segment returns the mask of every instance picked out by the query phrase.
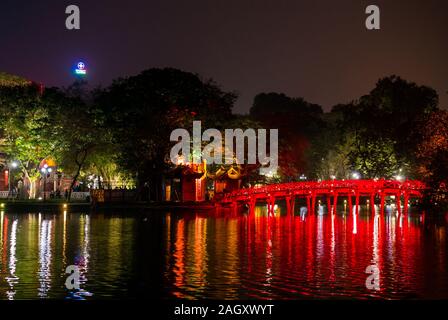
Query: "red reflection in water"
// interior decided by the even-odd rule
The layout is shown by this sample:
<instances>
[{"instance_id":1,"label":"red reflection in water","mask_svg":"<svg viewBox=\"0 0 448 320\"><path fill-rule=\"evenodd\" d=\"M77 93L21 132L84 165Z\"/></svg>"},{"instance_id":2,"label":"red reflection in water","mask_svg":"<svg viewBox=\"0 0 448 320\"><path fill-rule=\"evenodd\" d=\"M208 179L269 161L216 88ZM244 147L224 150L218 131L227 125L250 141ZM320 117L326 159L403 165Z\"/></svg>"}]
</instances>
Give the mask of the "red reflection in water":
<instances>
[{"instance_id":1,"label":"red reflection in water","mask_svg":"<svg viewBox=\"0 0 448 320\"><path fill-rule=\"evenodd\" d=\"M174 268L174 272L176 276L175 279L175 287L183 287L185 283L185 276L184 278L185 270L185 264L184 260L185 256L185 250L184 227L184 221L180 220L177 225L176 236L174 256L175 261Z\"/></svg>"},{"instance_id":2,"label":"red reflection in water","mask_svg":"<svg viewBox=\"0 0 448 320\"><path fill-rule=\"evenodd\" d=\"M394 214L372 216L367 209L359 215L348 214L300 216L289 217L279 216L270 218L262 216L249 217L242 215L235 217L194 215L170 218L174 226L169 237L175 246L172 262L166 269L167 285L175 297L200 298L267 298L282 299L343 297L362 298L374 297L387 298L420 297L448 297L446 238L446 224L440 230L431 228L429 235L423 237L424 228L423 219L417 214L398 217ZM365 283L368 276L365 269L371 265L377 266L380 273L380 290L368 290ZM429 280L435 274L442 280L435 284ZM431 237L434 230L436 238Z\"/></svg>"},{"instance_id":3,"label":"red reflection in water","mask_svg":"<svg viewBox=\"0 0 448 320\"><path fill-rule=\"evenodd\" d=\"M8 225L9 221L7 217L4 217L4 219L2 214L2 224L1 224L3 229L1 230L3 234L2 237L2 266L6 266L7 264L7 253L8 245L7 247L8 235Z\"/></svg>"}]
</instances>

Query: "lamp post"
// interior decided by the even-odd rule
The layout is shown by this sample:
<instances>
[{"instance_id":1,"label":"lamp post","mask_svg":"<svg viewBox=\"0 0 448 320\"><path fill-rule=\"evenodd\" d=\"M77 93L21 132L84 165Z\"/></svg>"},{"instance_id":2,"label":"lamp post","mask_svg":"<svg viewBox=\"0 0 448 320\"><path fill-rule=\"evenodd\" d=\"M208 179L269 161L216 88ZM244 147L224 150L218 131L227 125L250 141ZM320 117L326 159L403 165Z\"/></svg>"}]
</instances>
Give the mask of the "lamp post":
<instances>
[{"instance_id":1,"label":"lamp post","mask_svg":"<svg viewBox=\"0 0 448 320\"><path fill-rule=\"evenodd\" d=\"M361 176L360 175L358 172L353 172L352 174L352 178L356 180L359 180Z\"/></svg>"},{"instance_id":2,"label":"lamp post","mask_svg":"<svg viewBox=\"0 0 448 320\"><path fill-rule=\"evenodd\" d=\"M16 161L12 161L8 166L9 170L8 175L8 198L10 197L11 193L11 178L12 170L18 167L18 163Z\"/></svg>"},{"instance_id":3,"label":"lamp post","mask_svg":"<svg viewBox=\"0 0 448 320\"><path fill-rule=\"evenodd\" d=\"M44 195L43 200L45 203L46 199L46 186L47 174L51 173L52 172L52 168L49 168L47 164L45 164L43 168L41 170L42 173L44 178L44 182L43 191Z\"/></svg>"}]
</instances>

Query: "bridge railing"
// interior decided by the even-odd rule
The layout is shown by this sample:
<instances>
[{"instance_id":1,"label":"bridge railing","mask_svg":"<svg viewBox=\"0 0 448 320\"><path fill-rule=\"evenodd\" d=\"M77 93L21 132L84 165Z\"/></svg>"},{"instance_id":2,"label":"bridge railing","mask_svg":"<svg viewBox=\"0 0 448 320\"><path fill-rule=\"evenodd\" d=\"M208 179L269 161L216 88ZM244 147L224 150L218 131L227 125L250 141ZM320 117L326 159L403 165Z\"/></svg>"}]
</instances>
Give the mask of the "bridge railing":
<instances>
[{"instance_id":1,"label":"bridge railing","mask_svg":"<svg viewBox=\"0 0 448 320\"><path fill-rule=\"evenodd\" d=\"M260 194L267 194L278 192L292 193L301 190L309 190L311 194L314 191L328 190L326 192L331 193L340 189L351 189L351 192L374 192L386 189L404 190L413 190L422 191L427 188L423 182L415 180L407 180L403 182L395 180L373 179L371 180L331 180L318 182L314 181L302 182L293 182L269 185L237 190L224 194L222 201L228 201L238 197L255 195Z\"/></svg>"}]
</instances>

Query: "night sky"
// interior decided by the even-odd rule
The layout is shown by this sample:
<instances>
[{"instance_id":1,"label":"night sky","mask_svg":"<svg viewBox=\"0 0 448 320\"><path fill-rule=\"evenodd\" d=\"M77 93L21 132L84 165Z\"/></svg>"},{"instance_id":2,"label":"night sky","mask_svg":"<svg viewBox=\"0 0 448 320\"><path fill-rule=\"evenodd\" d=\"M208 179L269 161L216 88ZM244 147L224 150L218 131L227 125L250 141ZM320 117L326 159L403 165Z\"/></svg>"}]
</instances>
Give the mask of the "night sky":
<instances>
[{"instance_id":1,"label":"night sky","mask_svg":"<svg viewBox=\"0 0 448 320\"><path fill-rule=\"evenodd\" d=\"M334 1L310 0L259 0L255 1L235 0L87 0L44 0L38 1L0 0L0 71L16 74L49 86L66 86L72 82L71 66L79 60L85 61L89 67L89 84L108 86L113 78L132 75L151 67L173 67L197 73L206 78L212 78L226 90L237 91L240 96L234 110L239 113L247 113L257 93L274 91L302 97L311 102L320 104L327 110L337 103L348 102L369 92L380 77L396 74L406 79L430 86L438 91L442 108L448 106L448 0L399 0L377 1L346 0ZM381 31L368 31L365 27L365 7L370 4L377 4L381 10ZM77 4L81 10L81 31L70 31L65 28L65 7L71 4Z\"/></svg>"}]
</instances>

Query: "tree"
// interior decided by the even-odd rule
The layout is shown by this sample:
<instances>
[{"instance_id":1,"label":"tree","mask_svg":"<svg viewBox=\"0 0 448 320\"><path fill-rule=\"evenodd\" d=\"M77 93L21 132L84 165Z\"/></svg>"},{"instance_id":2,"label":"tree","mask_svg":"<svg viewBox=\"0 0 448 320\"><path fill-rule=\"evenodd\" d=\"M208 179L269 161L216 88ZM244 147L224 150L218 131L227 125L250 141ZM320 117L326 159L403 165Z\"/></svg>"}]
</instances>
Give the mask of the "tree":
<instances>
[{"instance_id":1,"label":"tree","mask_svg":"<svg viewBox=\"0 0 448 320\"><path fill-rule=\"evenodd\" d=\"M29 188L29 197L34 198L36 190L35 183L41 175L39 166L42 160L50 157L56 160L59 169L72 178L71 185L69 189L69 200L73 189L82 174L83 170L96 168L97 172L105 172L101 166L110 167L115 160L116 148L112 145L111 128L105 127L105 117L101 109L97 108L95 104L89 103L90 93L86 88L86 82L77 82L65 90L50 88L43 90L40 86L13 76L7 77L2 75L1 81L4 85L0 87L0 125L2 140L2 151L7 154L10 158L19 162L24 178L25 187Z\"/></svg>"},{"instance_id":2,"label":"tree","mask_svg":"<svg viewBox=\"0 0 448 320\"><path fill-rule=\"evenodd\" d=\"M40 88L32 84L25 85L25 81L19 81L20 85L12 85L0 87L0 126L4 140L3 147L5 153L12 159L17 160L24 175L24 180L25 186L29 187L29 197L34 198L36 189L35 184L40 175L39 168L40 161L48 155L54 147L47 133L51 132L49 125L49 120L50 114L43 104L40 92ZM15 78L14 83L18 82Z\"/></svg>"},{"instance_id":3,"label":"tree","mask_svg":"<svg viewBox=\"0 0 448 320\"><path fill-rule=\"evenodd\" d=\"M116 162L114 155L115 155L114 150L109 149L105 149L100 151L93 154L86 170L88 172L96 178L99 179L101 176L101 180L99 180L99 188L103 187L107 189L112 189L117 186L129 188L135 188L135 180L128 174L122 170L120 168ZM92 182L91 178L88 182Z\"/></svg>"},{"instance_id":4,"label":"tree","mask_svg":"<svg viewBox=\"0 0 448 320\"><path fill-rule=\"evenodd\" d=\"M70 200L72 190L80 177L82 170L91 166L94 161L99 159L98 154L103 154L110 151L111 139L111 133L109 129L104 126L104 117L100 109L93 104L88 104L82 100L79 95L69 96L65 93L57 89L49 89L45 91L43 98L52 115L50 119L51 129L51 134L47 135L54 145L53 153L61 169L72 177L72 181L69 189L68 200ZM112 152L109 157L113 159L114 155ZM100 163L96 165L99 167Z\"/></svg>"},{"instance_id":5,"label":"tree","mask_svg":"<svg viewBox=\"0 0 448 320\"><path fill-rule=\"evenodd\" d=\"M352 140L350 135L344 136L344 128L337 127L340 121L340 114L334 112L330 112L322 115L321 119L322 123L319 132L312 137L310 147L306 153L306 157L308 165L308 171L307 176L309 179L316 180L318 179L325 180L333 178L342 179L346 178L347 172L349 173L352 168L349 159L349 155L352 149Z\"/></svg>"},{"instance_id":6,"label":"tree","mask_svg":"<svg viewBox=\"0 0 448 320\"><path fill-rule=\"evenodd\" d=\"M32 82L18 76L12 75L2 72L0 72L0 87L23 87L32 85Z\"/></svg>"},{"instance_id":7,"label":"tree","mask_svg":"<svg viewBox=\"0 0 448 320\"><path fill-rule=\"evenodd\" d=\"M417 129L421 123L425 121L430 114L438 109L438 95L435 90L426 86L420 86L415 83L407 81L397 76L392 76L383 78L378 81L375 88L368 95L361 98L360 103L366 111L363 119L364 125L371 124L367 127L372 131L377 132L381 132L385 139L389 139L395 142L393 147L398 160L408 163L414 162L414 158L416 147L416 141L419 137Z\"/></svg>"},{"instance_id":8,"label":"tree","mask_svg":"<svg viewBox=\"0 0 448 320\"><path fill-rule=\"evenodd\" d=\"M438 98L437 93L432 89L425 86L419 86L414 83L406 81L396 76L391 76L379 80L373 90L368 94L349 104L335 106L331 112L339 115L339 127L342 131L343 136L351 136L353 144L350 158L353 169L361 172L365 178L385 177L390 178L396 175L400 169L407 174L407 177L414 177L415 167L416 167L415 150L419 137L417 129L421 123L433 112L437 110Z\"/></svg>"},{"instance_id":9,"label":"tree","mask_svg":"<svg viewBox=\"0 0 448 320\"><path fill-rule=\"evenodd\" d=\"M310 170L310 164L307 160L307 153L310 146L310 142L319 132L323 124L322 117L323 113L322 108L318 105L310 103L301 98L292 98L280 93L260 93L254 99L254 103L250 110L250 116L262 124L265 129L279 129L279 173L282 180L294 180L298 179L300 175Z\"/></svg>"},{"instance_id":10,"label":"tree","mask_svg":"<svg viewBox=\"0 0 448 320\"><path fill-rule=\"evenodd\" d=\"M194 74L174 69L149 69L136 76L117 80L108 88L99 93L96 100L106 116L108 127L112 128L113 140L119 148L118 164L130 174L136 177L139 187L149 183L156 199L161 199L161 189L163 173L173 165L168 161L169 151L171 147L170 137L171 131L178 127L191 128L193 120L201 120L203 128L213 127L219 129L223 128L223 124L231 117L231 109L236 98L235 93L223 92L212 80L204 81Z\"/></svg>"},{"instance_id":11,"label":"tree","mask_svg":"<svg viewBox=\"0 0 448 320\"><path fill-rule=\"evenodd\" d=\"M421 141L418 145L416 155L418 162L418 172L420 176L431 188L429 194L429 198L435 203L448 205L448 112L443 110L432 113L427 121L420 126L419 130L421 137Z\"/></svg>"},{"instance_id":12,"label":"tree","mask_svg":"<svg viewBox=\"0 0 448 320\"><path fill-rule=\"evenodd\" d=\"M324 155L319 158L316 157L316 159L313 163L313 169L311 178L314 179L327 180L335 178L336 179L351 179L351 172L353 169L352 163L350 157L352 150L353 143L349 139L344 143L338 142L327 149L323 149L326 151Z\"/></svg>"}]
</instances>

